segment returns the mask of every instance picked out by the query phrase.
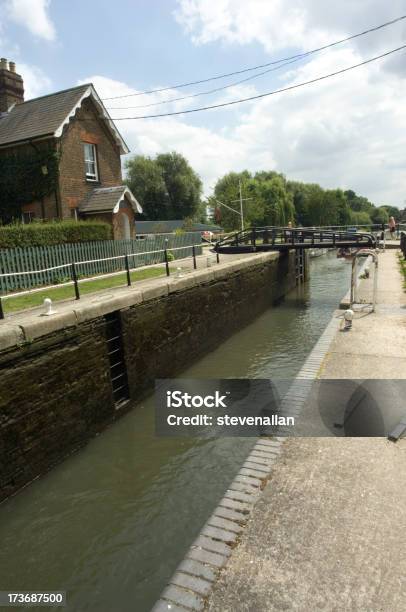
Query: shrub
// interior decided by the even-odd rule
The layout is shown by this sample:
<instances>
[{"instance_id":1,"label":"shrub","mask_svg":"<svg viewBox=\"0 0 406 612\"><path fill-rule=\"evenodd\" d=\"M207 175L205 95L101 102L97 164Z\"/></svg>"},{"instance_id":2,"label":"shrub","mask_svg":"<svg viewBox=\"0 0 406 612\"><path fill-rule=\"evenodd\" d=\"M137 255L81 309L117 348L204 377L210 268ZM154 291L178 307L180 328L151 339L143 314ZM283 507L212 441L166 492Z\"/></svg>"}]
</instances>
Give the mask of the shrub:
<instances>
[{"instance_id":1,"label":"shrub","mask_svg":"<svg viewBox=\"0 0 406 612\"><path fill-rule=\"evenodd\" d=\"M47 246L65 243L71 243L106 240L112 239L112 229L109 224L101 221L81 221L68 220L59 222L43 223L17 224L8 225L0 227L0 248L6 249L7 248L39 246Z\"/></svg>"}]
</instances>

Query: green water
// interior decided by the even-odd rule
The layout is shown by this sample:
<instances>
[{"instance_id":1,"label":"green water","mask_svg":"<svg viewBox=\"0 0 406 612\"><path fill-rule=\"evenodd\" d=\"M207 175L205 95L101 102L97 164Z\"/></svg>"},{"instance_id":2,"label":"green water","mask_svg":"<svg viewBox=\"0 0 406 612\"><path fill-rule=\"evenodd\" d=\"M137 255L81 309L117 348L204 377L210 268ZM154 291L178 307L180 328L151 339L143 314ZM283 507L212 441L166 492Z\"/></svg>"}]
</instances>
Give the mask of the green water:
<instances>
[{"instance_id":1,"label":"green water","mask_svg":"<svg viewBox=\"0 0 406 612\"><path fill-rule=\"evenodd\" d=\"M170 576L235 475L253 443L253 439L222 438L215 440L154 438L153 398L149 398L91 442L82 450L0 507L0 590L67 590L68 611L117 612L148 612ZM269 310L182 374L184 378L273 377L289 378L296 374L326 325L350 283L350 264L336 259L334 252L311 261L311 279L306 286L290 293L281 305Z\"/></svg>"}]
</instances>

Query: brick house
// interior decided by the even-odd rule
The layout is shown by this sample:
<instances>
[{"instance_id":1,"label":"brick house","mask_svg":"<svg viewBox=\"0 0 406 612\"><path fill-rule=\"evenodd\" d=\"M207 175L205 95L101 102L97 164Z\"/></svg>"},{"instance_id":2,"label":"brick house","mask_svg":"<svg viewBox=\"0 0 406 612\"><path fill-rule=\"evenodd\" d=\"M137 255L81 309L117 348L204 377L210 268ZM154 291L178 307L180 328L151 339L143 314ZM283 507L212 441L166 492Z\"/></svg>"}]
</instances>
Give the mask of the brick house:
<instances>
[{"instance_id":1,"label":"brick house","mask_svg":"<svg viewBox=\"0 0 406 612\"><path fill-rule=\"evenodd\" d=\"M56 186L53 192L38 201L25 202L16 213L16 217L21 217L25 223L35 219L100 219L112 223L114 239L135 237L135 213L142 212L142 208L128 187L123 185L120 156L129 152L128 148L91 83L82 85L24 102L24 89L22 77L16 73L15 64L2 58L0 62L0 164L3 156L31 151L51 150L58 154ZM47 174L47 167L42 167L43 172Z\"/></svg>"}]
</instances>

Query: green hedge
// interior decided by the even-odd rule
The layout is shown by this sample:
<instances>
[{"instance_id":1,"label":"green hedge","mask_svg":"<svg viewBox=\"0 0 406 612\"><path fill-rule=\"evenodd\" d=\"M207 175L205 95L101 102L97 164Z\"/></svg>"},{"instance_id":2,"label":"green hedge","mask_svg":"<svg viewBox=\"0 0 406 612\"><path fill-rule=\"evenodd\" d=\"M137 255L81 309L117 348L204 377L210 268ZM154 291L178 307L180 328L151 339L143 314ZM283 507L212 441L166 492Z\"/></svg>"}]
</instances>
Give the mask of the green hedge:
<instances>
[{"instance_id":1,"label":"green hedge","mask_svg":"<svg viewBox=\"0 0 406 612\"><path fill-rule=\"evenodd\" d=\"M0 248L6 249L7 248L41 246L46 246L64 243L71 243L106 240L112 239L112 227L107 223L100 221L93 222L68 220L59 222L43 223L16 224L0 226Z\"/></svg>"}]
</instances>

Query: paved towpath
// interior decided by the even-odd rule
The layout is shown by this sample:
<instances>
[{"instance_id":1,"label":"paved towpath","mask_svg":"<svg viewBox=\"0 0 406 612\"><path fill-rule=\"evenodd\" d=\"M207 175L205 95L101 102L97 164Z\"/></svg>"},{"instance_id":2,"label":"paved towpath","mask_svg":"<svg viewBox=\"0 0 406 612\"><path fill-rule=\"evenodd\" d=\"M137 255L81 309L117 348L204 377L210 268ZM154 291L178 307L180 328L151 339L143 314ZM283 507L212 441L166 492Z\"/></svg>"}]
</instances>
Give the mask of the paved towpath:
<instances>
[{"instance_id":1,"label":"paved towpath","mask_svg":"<svg viewBox=\"0 0 406 612\"><path fill-rule=\"evenodd\" d=\"M406 605L406 439L393 443L384 438L297 438L284 441L282 453L262 494L255 505L245 530L207 601L206 609L212 612L266 612L292 610L303 612L313 611L404 612ZM406 299L398 266L396 250L389 250L379 256L378 304L376 313L361 317L357 315L351 333L337 332L321 368L321 378L406 378Z\"/></svg>"}]
</instances>

